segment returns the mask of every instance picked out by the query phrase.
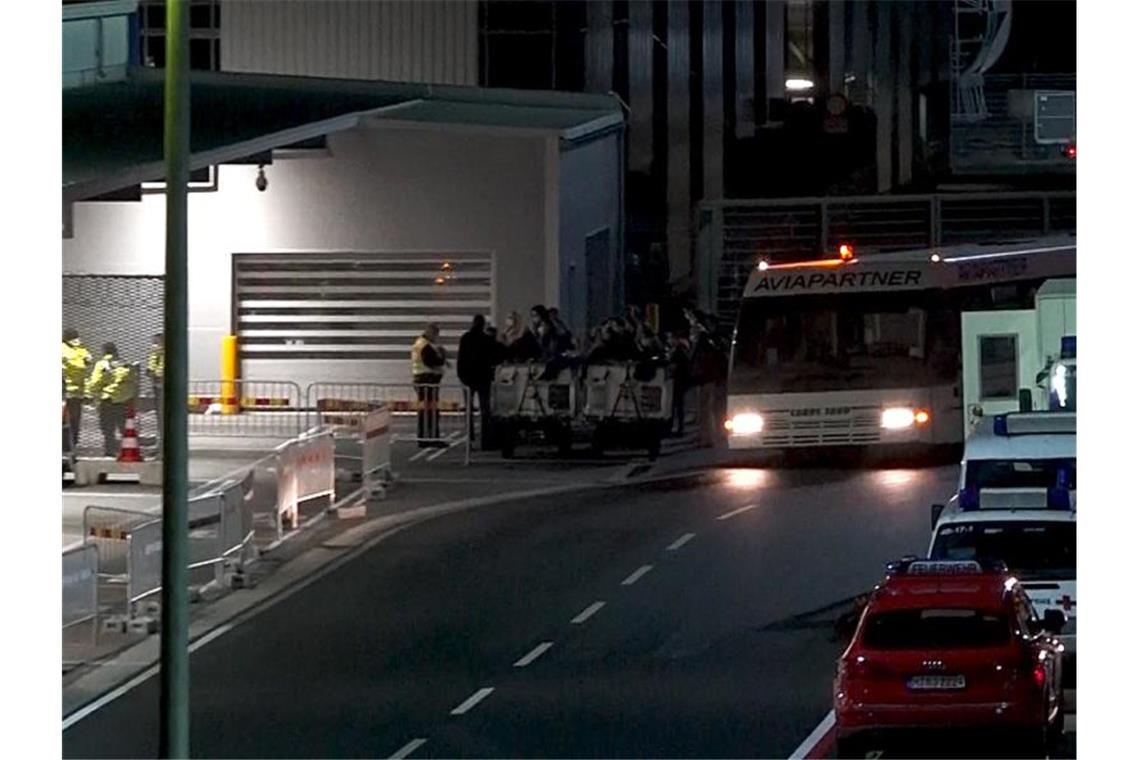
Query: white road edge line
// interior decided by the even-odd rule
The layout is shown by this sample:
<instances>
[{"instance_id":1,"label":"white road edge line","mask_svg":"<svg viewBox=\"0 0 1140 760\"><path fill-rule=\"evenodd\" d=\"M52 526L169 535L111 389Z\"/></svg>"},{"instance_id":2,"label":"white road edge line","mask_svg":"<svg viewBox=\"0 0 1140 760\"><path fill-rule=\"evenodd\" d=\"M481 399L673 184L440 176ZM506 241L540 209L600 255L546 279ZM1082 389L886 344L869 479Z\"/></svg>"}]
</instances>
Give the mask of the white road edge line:
<instances>
[{"instance_id":1,"label":"white road edge line","mask_svg":"<svg viewBox=\"0 0 1140 760\"><path fill-rule=\"evenodd\" d=\"M73 725L159 673L159 667L154 665L141 672L130 680L69 715L62 721L62 730L65 731ZM191 653L228 632L234 626L227 623L216 628L191 643L187 650Z\"/></svg>"},{"instance_id":2,"label":"white road edge line","mask_svg":"<svg viewBox=\"0 0 1140 760\"><path fill-rule=\"evenodd\" d=\"M469 711L488 696L494 691L494 687L486 687L478 689L475 693L462 703L451 711L450 715L462 715Z\"/></svg>"},{"instance_id":3,"label":"white road edge line","mask_svg":"<svg viewBox=\"0 0 1140 760\"><path fill-rule=\"evenodd\" d=\"M553 646L553 642L547 641L539 644L527 654L514 663L514 668L522 668L527 666L533 662L549 649Z\"/></svg>"},{"instance_id":4,"label":"white road edge line","mask_svg":"<svg viewBox=\"0 0 1140 760\"><path fill-rule=\"evenodd\" d=\"M597 601L587 607L569 622L572 624L580 624L585 622L605 605L605 601Z\"/></svg>"},{"instance_id":5,"label":"white road edge line","mask_svg":"<svg viewBox=\"0 0 1140 760\"><path fill-rule=\"evenodd\" d=\"M158 666L152 666L130 680L80 709L72 713L63 721L62 730L65 731L73 725L157 674L159 670Z\"/></svg>"},{"instance_id":6,"label":"white road edge line","mask_svg":"<svg viewBox=\"0 0 1140 760\"><path fill-rule=\"evenodd\" d=\"M832 730L836 722L834 710L830 710L824 717L818 725L790 755L788 760L803 760L811 751L815 749L827 733Z\"/></svg>"},{"instance_id":7,"label":"white road edge line","mask_svg":"<svg viewBox=\"0 0 1140 760\"><path fill-rule=\"evenodd\" d=\"M389 760L402 760L408 757L428 741L423 738L416 738L407 743L406 745L390 756Z\"/></svg>"},{"instance_id":8,"label":"white road edge line","mask_svg":"<svg viewBox=\"0 0 1140 760\"><path fill-rule=\"evenodd\" d=\"M676 551L697 535L693 533L686 533L669 546L667 547L666 551Z\"/></svg>"},{"instance_id":9,"label":"white road edge line","mask_svg":"<svg viewBox=\"0 0 1140 760\"><path fill-rule=\"evenodd\" d=\"M629 586L634 584L642 577L653 569L653 565L643 565L636 570L620 583L623 586Z\"/></svg>"},{"instance_id":10,"label":"white road edge line","mask_svg":"<svg viewBox=\"0 0 1140 760\"><path fill-rule=\"evenodd\" d=\"M718 516L716 519L721 521L729 519L739 514L755 509L759 505L755 504L749 504Z\"/></svg>"},{"instance_id":11,"label":"white road edge line","mask_svg":"<svg viewBox=\"0 0 1140 760\"><path fill-rule=\"evenodd\" d=\"M227 623L218 627L204 635L189 645L189 652L193 653L203 646L225 634L233 628L232 624Z\"/></svg>"}]
</instances>

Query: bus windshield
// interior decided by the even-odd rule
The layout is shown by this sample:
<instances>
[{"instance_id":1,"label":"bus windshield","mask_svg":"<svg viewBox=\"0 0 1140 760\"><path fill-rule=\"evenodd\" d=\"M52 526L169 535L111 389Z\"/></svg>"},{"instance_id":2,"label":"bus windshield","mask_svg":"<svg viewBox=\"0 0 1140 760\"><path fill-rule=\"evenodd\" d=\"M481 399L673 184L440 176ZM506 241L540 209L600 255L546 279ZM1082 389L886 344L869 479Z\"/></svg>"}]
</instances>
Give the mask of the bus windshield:
<instances>
[{"instance_id":1,"label":"bus windshield","mask_svg":"<svg viewBox=\"0 0 1140 760\"><path fill-rule=\"evenodd\" d=\"M843 295L825 295L788 298L750 298L743 301L735 335L729 392L799 392L904 387L954 381L958 371L960 338L955 313L921 292L897 293L878 292Z\"/></svg>"}]
</instances>

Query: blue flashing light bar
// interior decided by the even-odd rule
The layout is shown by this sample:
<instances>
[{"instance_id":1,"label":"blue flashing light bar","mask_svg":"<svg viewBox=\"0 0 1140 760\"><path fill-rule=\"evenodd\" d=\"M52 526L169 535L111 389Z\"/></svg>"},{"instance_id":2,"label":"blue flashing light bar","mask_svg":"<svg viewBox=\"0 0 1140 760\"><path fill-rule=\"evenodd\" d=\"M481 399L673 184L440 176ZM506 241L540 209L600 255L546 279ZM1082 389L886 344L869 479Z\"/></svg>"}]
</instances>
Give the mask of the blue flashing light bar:
<instances>
[{"instance_id":1,"label":"blue flashing light bar","mask_svg":"<svg viewBox=\"0 0 1140 760\"><path fill-rule=\"evenodd\" d=\"M1076 350L1077 340L1076 336L1063 336L1061 340L1061 359L1076 359Z\"/></svg>"}]
</instances>

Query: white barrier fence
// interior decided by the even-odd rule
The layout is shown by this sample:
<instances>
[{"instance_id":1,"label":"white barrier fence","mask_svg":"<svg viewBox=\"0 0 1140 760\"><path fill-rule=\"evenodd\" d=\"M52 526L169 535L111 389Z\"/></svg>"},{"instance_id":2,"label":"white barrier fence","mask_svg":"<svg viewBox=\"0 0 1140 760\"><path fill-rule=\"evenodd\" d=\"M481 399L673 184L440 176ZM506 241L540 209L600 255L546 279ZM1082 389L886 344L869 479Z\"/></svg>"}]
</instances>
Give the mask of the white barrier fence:
<instances>
[{"instance_id":1,"label":"white barrier fence","mask_svg":"<svg viewBox=\"0 0 1140 760\"><path fill-rule=\"evenodd\" d=\"M162 585L162 519L156 510L143 512L116 508L88 506L84 511L83 524L84 544L64 552L64 581L65 627L99 616L101 610L121 609L108 626L114 627L136 616L138 604L160 592ZM192 571L213 567L213 573L207 576L200 574L191 582L196 586L225 582L227 571L242 572L253 539L252 480L248 478L228 480L193 496L188 503L191 561L187 568ZM95 609L89 614L78 603L79 571L69 571L67 567L78 566L80 556L94 558L92 605Z\"/></svg>"},{"instance_id":2,"label":"white barrier fence","mask_svg":"<svg viewBox=\"0 0 1140 760\"><path fill-rule=\"evenodd\" d=\"M64 629L96 618L98 613L98 550L94 545L84 544L62 551L62 625Z\"/></svg>"},{"instance_id":3,"label":"white barrier fence","mask_svg":"<svg viewBox=\"0 0 1140 760\"><path fill-rule=\"evenodd\" d=\"M361 434L362 464L361 469L363 486L366 493L383 495L386 491L387 485L392 480L391 461L391 410L385 405L369 414L364 419Z\"/></svg>"},{"instance_id":4,"label":"white barrier fence","mask_svg":"<svg viewBox=\"0 0 1140 760\"><path fill-rule=\"evenodd\" d=\"M333 430L314 429L276 448L277 468L276 526L278 539L282 538L285 523L295 529L298 525L299 506L304 502L321 497L332 498L335 494L335 444Z\"/></svg>"}]
</instances>

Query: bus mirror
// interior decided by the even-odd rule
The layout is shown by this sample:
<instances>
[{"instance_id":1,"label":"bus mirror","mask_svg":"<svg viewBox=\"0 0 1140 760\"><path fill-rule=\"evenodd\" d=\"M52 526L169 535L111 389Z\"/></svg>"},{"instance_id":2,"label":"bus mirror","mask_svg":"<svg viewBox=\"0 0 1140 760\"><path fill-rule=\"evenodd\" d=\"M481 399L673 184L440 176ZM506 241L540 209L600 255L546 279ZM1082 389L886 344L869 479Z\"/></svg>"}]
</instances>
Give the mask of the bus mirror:
<instances>
[{"instance_id":1,"label":"bus mirror","mask_svg":"<svg viewBox=\"0 0 1140 760\"><path fill-rule=\"evenodd\" d=\"M1027 412L1032 411L1032 391L1027 388L1021 388L1018 393L1019 411L1022 412Z\"/></svg>"},{"instance_id":2,"label":"bus mirror","mask_svg":"<svg viewBox=\"0 0 1140 760\"><path fill-rule=\"evenodd\" d=\"M931 504L931 529L933 530L936 526L941 515L945 508L945 504Z\"/></svg>"}]
</instances>

